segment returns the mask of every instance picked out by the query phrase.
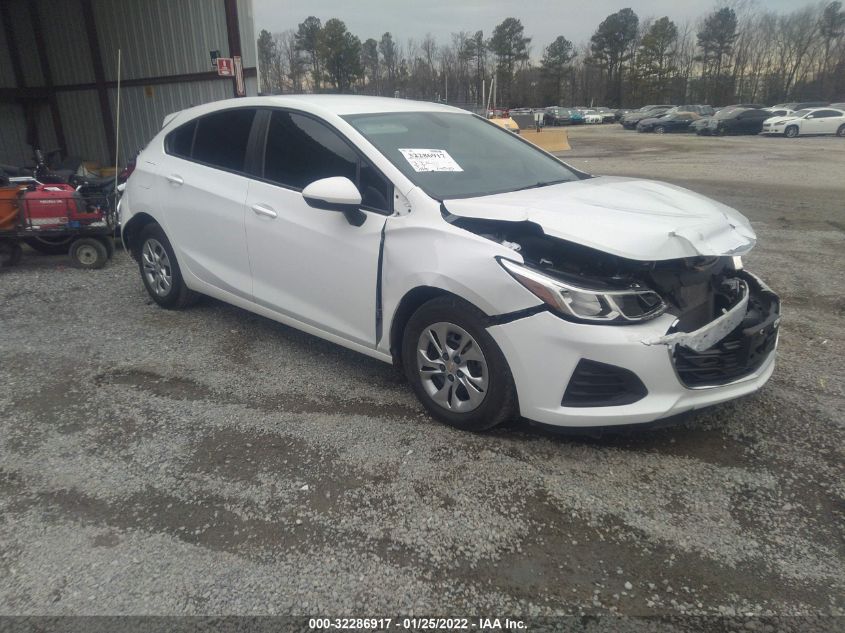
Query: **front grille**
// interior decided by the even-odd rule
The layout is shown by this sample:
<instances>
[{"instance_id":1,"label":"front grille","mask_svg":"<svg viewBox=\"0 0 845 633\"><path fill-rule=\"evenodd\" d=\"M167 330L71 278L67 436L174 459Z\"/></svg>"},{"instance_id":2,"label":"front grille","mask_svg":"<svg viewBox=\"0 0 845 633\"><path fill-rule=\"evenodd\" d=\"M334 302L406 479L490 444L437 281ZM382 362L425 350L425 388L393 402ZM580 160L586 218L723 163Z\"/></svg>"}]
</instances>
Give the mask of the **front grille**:
<instances>
[{"instance_id":1,"label":"front grille","mask_svg":"<svg viewBox=\"0 0 845 633\"><path fill-rule=\"evenodd\" d=\"M630 404L639 400L647 395L647 389L640 379L631 371L620 367L585 359L581 359L575 369L568 384L562 400L562 405L570 407L587 407L616 406Z\"/></svg>"},{"instance_id":2,"label":"front grille","mask_svg":"<svg viewBox=\"0 0 845 633\"><path fill-rule=\"evenodd\" d=\"M715 386L727 384L749 375L756 371L775 348L778 331L776 327L768 327L763 332L749 333L740 329L736 330L714 346L702 352L697 352L680 345L676 346L673 356L676 371L682 383L689 387Z\"/></svg>"}]
</instances>

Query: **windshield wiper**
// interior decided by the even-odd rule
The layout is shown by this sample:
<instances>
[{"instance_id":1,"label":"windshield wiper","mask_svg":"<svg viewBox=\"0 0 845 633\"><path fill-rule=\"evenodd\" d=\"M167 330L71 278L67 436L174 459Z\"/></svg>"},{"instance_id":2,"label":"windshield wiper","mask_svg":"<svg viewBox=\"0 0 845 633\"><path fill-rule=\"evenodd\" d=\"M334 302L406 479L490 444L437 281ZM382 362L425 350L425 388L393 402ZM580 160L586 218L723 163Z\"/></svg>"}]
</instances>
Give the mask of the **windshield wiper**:
<instances>
[{"instance_id":1,"label":"windshield wiper","mask_svg":"<svg viewBox=\"0 0 845 633\"><path fill-rule=\"evenodd\" d=\"M569 179L559 179L561 180L540 181L530 185L525 186L510 190L511 191L518 191L530 189L534 188L538 188L561 183L565 182L569 182Z\"/></svg>"}]
</instances>

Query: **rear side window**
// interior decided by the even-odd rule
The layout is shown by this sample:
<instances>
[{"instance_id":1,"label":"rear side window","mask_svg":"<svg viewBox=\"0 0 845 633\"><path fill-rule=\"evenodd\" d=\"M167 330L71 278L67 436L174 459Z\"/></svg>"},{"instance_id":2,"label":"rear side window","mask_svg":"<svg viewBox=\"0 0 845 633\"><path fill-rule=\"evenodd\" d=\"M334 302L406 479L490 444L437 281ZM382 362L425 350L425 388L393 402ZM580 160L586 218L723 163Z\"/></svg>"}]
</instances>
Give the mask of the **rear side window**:
<instances>
[{"instance_id":1,"label":"rear side window","mask_svg":"<svg viewBox=\"0 0 845 633\"><path fill-rule=\"evenodd\" d=\"M297 189L302 189L312 182L323 178L341 176L348 178L355 183L357 179L357 155L338 135L326 126L310 118L298 114L280 111L274 111L271 116L266 142L264 176L269 181Z\"/></svg>"},{"instance_id":2,"label":"rear side window","mask_svg":"<svg viewBox=\"0 0 845 633\"><path fill-rule=\"evenodd\" d=\"M178 128L169 134L166 138L166 150L169 154L185 158L190 158L191 154L196 126L196 121L194 120Z\"/></svg>"},{"instance_id":3,"label":"rear side window","mask_svg":"<svg viewBox=\"0 0 845 633\"><path fill-rule=\"evenodd\" d=\"M836 111L832 110L822 110L814 113L814 118L825 118L842 116L842 114Z\"/></svg>"},{"instance_id":4,"label":"rear side window","mask_svg":"<svg viewBox=\"0 0 845 633\"><path fill-rule=\"evenodd\" d=\"M191 157L195 160L213 166L234 171L244 171L246 152L255 111L251 109L239 109L219 112L202 117L197 122L197 126Z\"/></svg>"}]
</instances>

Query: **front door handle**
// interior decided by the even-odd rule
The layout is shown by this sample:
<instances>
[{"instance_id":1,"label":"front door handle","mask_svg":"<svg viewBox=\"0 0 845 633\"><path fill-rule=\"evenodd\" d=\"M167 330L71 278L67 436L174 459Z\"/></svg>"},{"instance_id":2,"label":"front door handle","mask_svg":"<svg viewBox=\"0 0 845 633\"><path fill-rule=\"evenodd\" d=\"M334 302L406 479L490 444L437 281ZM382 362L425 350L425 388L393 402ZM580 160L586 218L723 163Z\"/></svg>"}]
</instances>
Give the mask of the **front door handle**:
<instances>
[{"instance_id":1,"label":"front door handle","mask_svg":"<svg viewBox=\"0 0 845 633\"><path fill-rule=\"evenodd\" d=\"M167 180L171 183L177 185L182 185L185 183L184 182L183 178L178 175L174 174L170 174L172 175L167 176Z\"/></svg>"},{"instance_id":2,"label":"front door handle","mask_svg":"<svg viewBox=\"0 0 845 633\"><path fill-rule=\"evenodd\" d=\"M271 208L269 206L261 204L256 204L251 207L254 213L273 219L276 218L278 214Z\"/></svg>"}]
</instances>

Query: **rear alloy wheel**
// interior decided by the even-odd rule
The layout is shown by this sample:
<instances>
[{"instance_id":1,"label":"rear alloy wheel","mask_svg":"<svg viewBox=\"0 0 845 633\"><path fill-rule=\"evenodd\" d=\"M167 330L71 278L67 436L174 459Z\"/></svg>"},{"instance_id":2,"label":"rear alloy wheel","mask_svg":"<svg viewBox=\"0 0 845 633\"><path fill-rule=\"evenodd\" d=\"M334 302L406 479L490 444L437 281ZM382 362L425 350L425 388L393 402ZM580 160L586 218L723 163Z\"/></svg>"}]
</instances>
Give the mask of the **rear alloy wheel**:
<instances>
[{"instance_id":1,"label":"rear alloy wheel","mask_svg":"<svg viewBox=\"0 0 845 633\"><path fill-rule=\"evenodd\" d=\"M81 268L86 269L99 269L103 267L108 260L108 253L105 245L99 240L95 238L79 238L73 242L70 248L70 255L75 264Z\"/></svg>"},{"instance_id":2,"label":"rear alloy wheel","mask_svg":"<svg viewBox=\"0 0 845 633\"><path fill-rule=\"evenodd\" d=\"M140 246L137 256L142 281L150 296L159 306L169 309L183 308L194 304L202 296L186 287L176 257L171 245L164 232L158 224L154 223L146 226L141 233L139 242Z\"/></svg>"},{"instance_id":3,"label":"rear alloy wheel","mask_svg":"<svg viewBox=\"0 0 845 633\"><path fill-rule=\"evenodd\" d=\"M403 368L417 396L429 412L438 420L462 430L483 431L515 417L518 411L515 387L506 359L484 325L485 315L469 303L456 297L445 296L436 298L424 304L413 314L404 331L402 351Z\"/></svg>"},{"instance_id":4,"label":"rear alloy wheel","mask_svg":"<svg viewBox=\"0 0 845 633\"><path fill-rule=\"evenodd\" d=\"M654 132L657 134L664 134L666 130L667 129L663 126L657 126L656 128L655 126Z\"/></svg>"},{"instance_id":5,"label":"rear alloy wheel","mask_svg":"<svg viewBox=\"0 0 845 633\"><path fill-rule=\"evenodd\" d=\"M836 136L839 137L845 137L845 124L843 124L837 129Z\"/></svg>"},{"instance_id":6,"label":"rear alloy wheel","mask_svg":"<svg viewBox=\"0 0 845 633\"><path fill-rule=\"evenodd\" d=\"M785 129L784 135L788 138L796 138L799 134L799 128L796 126L790 126Z\"/></svg>"}]
</instances>

